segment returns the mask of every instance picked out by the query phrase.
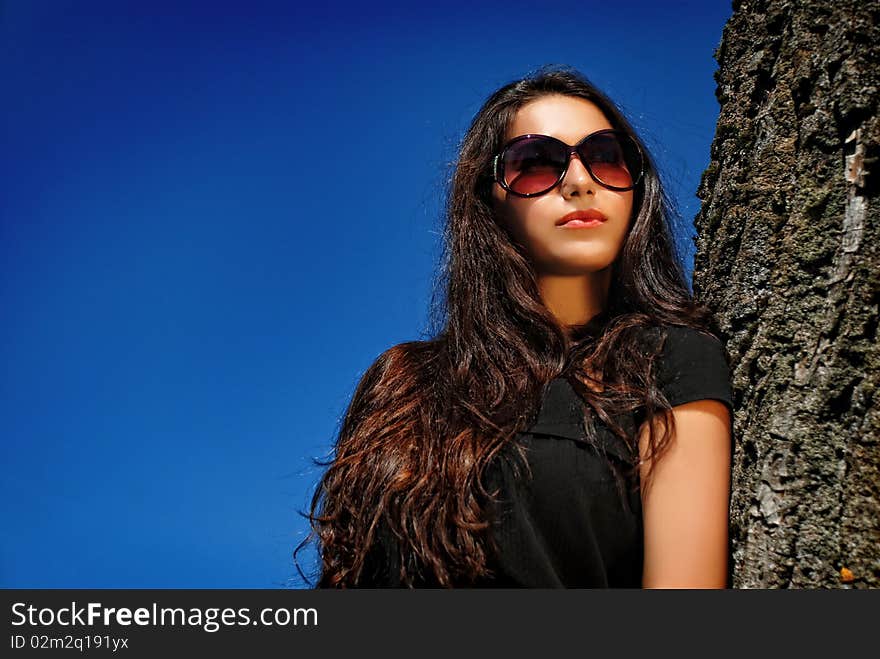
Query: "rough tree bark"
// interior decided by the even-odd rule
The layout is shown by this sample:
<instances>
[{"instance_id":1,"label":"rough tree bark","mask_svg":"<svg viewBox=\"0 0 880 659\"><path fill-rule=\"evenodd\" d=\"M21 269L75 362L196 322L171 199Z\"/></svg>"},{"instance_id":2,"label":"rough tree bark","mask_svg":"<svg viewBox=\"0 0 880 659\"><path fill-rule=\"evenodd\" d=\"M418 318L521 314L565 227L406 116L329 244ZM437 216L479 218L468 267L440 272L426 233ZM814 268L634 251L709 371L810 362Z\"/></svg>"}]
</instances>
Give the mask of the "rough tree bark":
<instances>
[{"instance_id":1,"label":"rough tree bark","mask_svg":"<svg viewBox=\"0 0 880 659\"><path fill-rule=\"evenodd\" d=\"M694 271L694 295L714 308L731 362L735 399L734 432L734 478L731 516L732 584L739 588L864 588L880 586L880 349L877 338L880 292L880 227L878 220L878 58L880 1L736 1L717 50L716 95L721 107L709 165L697 192L703 203L695 222L698 237Z\"/></svg>"}]
</instances>

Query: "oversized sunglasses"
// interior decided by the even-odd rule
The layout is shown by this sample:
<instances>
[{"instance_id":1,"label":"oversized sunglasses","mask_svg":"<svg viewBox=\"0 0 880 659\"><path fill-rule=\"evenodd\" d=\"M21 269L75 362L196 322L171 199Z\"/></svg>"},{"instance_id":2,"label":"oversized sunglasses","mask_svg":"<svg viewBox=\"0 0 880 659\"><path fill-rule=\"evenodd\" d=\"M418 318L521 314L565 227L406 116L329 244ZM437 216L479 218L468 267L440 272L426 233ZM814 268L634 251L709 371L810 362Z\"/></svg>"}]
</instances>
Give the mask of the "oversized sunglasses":
<instances>
[{"instance_id":1,"label":"oversized sunglasses","mask_svg":"<svg viewBox=\"0 0 880 659\"><path fill-rule=\"evenodd\" d=\"M639 182L643 174L644 162L641 150L635 140L625 132L612 129L606 129L589 134L573 147L554 137L536 134L523 135L510 140L495 157L493 163L493 177L508 192L521 197L537 196L548 192L561 182L569 166L572 154L576 153L593 179L604 187L617 191L632 190Z\"/></svg>"}]
</instances>

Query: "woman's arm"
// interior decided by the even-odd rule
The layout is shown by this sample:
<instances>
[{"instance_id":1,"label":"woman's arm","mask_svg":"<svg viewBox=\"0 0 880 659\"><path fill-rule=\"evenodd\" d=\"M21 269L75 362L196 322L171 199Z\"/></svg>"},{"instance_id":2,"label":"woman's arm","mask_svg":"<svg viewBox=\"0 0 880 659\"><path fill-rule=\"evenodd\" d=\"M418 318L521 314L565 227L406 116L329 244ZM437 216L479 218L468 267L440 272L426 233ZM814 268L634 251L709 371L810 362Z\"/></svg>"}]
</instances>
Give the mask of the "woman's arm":
<instances>
[{"instance_id":1,"label":"woman's arm","mask_svg":"<svg viewBox=\"0 0 880 659\"><path fill-rule=\"evenodd\" d=\"M640 439L643 517L644 521L644 555L643 588L725 588L727 577L731 439L729 410L722 402L712 399L703 399L672 407L676 430L667 449L659 458L649 482L647 478L649 460L646 456L647 427L642 428Z\"/></svg>"}]
</instances>

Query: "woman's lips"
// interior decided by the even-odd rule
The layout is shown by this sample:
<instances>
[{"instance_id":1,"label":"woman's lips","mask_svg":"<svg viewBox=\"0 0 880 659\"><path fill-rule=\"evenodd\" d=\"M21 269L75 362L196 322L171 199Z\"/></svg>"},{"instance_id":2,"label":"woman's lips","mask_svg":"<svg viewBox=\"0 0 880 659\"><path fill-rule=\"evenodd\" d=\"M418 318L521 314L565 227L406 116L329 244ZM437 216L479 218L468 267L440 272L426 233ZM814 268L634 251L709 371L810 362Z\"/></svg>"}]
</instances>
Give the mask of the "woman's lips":
<instances>
[{"instance_id":1,"label":"woman's lips","mask_svg":"<svg viewBox=\"0 0 880 659\"><path fill-rule=\"evenodd\" d=\"M570 229L581 228L590 228L599 226L607 220L603 213L595 209L580 211L575 211L564 216L557 221L556 225L562 228Z\"/></svg>"},{"instance_id":2,"label":"woman's lips","mask_svg":"<svg viewBox=\"0 0 880 659\"><path fill-rule=\"evenodd\" d=\"M600 220L591 220L587 221L579 220L572 220L563 224L560 228L568 229L581 228L589 228L599 226L604 223Z\"/></svg>"}]
</instances>

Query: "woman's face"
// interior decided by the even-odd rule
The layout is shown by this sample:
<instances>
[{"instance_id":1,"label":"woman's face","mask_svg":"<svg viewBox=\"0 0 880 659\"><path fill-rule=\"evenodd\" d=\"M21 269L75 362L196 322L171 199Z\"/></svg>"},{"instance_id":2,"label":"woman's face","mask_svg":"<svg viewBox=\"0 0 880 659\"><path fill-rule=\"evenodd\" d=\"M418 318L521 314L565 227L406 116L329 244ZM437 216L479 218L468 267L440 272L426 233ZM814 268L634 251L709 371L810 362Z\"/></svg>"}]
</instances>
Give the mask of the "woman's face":
<instances>
[{"instance_id":1,"label":"woman's face","mask_svg":"<svg viewBox=\"0 0 880 659\"><path fill-rule=\"evenodd\" d=\"M550 191L537 197L525 198L510 194L496 181L493 185L493 206L497 215L519 243L526 248L537 274L573 275L597 272L610 266L619 254L627 234L633 207L633 191L618 192L604 187L595 181L577 156L573 156L562 181ZM507 130L504 142L521 135L531 133L552 136L570 145L576 144L588 134L613 127L596 105L582 98L559 95L547 95L528 103L520 108ZM599 210L608 219L593 228L576 228L557 226L560 219L573 211Z\"/></svg>"}]
</instances>

